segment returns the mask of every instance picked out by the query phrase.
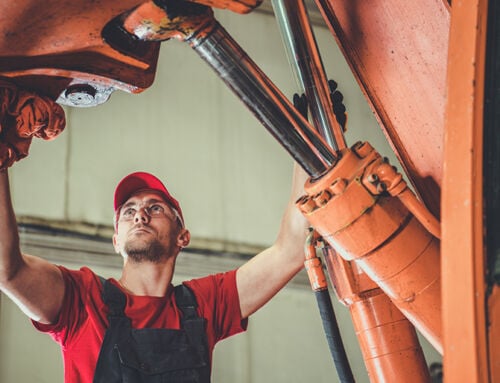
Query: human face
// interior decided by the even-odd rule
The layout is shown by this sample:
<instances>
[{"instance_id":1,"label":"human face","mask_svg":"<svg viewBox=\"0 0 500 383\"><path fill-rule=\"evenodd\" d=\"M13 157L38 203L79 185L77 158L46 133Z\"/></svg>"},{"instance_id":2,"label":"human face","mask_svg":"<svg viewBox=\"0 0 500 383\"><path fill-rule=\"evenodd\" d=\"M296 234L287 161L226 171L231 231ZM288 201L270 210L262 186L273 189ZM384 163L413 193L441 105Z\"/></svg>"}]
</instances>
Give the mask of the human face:
<instances>
[{"instance_id":1,"label":"human face","mask_svg":"<svg viewBox=\"0 0 500 383\"><path fill-rule=\"evenodd\" d=\"M189 232L181 226L178 215L163 198L160 193L150 190L143 190L134 194L118 209L116 229L113 239L115 250L130 260L137 262L147 261L156 263L164 259L177 255L180 249L189 243Z\"/></svg>"}]
</instances>

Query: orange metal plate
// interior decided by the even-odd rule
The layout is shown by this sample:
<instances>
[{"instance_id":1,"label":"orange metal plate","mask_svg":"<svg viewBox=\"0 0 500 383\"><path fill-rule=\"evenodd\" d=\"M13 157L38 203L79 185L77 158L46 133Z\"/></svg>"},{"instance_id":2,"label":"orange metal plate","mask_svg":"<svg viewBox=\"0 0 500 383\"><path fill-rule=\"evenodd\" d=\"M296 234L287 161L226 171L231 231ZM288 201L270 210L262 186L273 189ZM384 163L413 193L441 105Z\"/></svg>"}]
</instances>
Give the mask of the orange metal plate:
<instances>
[{"instance_id":1,"label":"orange metal plate","mask_svg":"<svg viewBox=\"0 0 500 383\"><path fill-rule=\"evenodd\" d=\"M93 1L79 0L70 1L48 0L42 2L37 0L0 1L0 75L14 80L18 84L55 98L71 83L94 83L131 92L138 92L150 86L154 79L159 48L159 43L149 43L141 46L140 52L134 52L134 48L122 52L113 48L103 39L102 32L104 28L112 19L143 2L145 0L97 0Z\"/></svg>"},{"instance_id":2,"label":"orange metal plate","mask_svg":"<svg viewBox=\"0 0 500 383\"><path fill-rule=\"evenodd\" d=\"M442 265L444 364L444 381L448 383L460 382L475 383L493 382L488 377L487 313L485 303L486 286L485 275L485 250L483 229L483 122L485 50L487 10L488 0L471 0L453 3L451 22L447 93L446 127L444 160L446 165L443 178L442 223L443 232L441 245Z\"/></svg>"},{"instance_id":3,"label":"orange metal plate","mask_svg":"<svg viewBox=\"0 0 500 383\"><path fill-rule=\"evenodd\" d=\"M354 1L350 0L316 0L323 13L345 56L375 112L382 127L417 191L432 212L439 216L442 170L445 98L445 88L449 26L449 10L445 0L402 1L396 0Z\"/></svg>"}]
</instances>

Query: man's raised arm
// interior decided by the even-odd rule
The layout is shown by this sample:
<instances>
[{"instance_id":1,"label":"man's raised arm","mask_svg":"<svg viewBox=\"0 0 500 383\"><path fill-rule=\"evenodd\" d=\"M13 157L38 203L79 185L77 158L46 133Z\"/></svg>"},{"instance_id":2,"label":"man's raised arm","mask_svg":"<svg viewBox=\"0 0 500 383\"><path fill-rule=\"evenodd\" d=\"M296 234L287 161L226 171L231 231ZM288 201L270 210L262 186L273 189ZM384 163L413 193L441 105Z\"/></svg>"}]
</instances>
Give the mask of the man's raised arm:
<instances>
[{"instance_id":1,"label":"man's raised arm","mask_svg":"<svg viewBox=\"0 0 500 383\"><path fill-rule=\"evenodd\" d=\"M0 170L0 290L9 297L31 318L42 323L55 323L64 297L64 282L60 270L54 265L43 259L21 253L17 225L11 201L7 170Z\"/></svg>"},{"instance_id":2,"label":"man's raised arm","mask_svg":"<svg viewBox=\"0 0 500 383\"><path fill-rule=\"evenodd\" d=\"M57 318L64 296L64 283L60 270L54 265L40 258L22 254L20 248L17 226L11 200L7 168L28 155L28 149L34 137L50 140L56 137L65 127L65 119L64 112L61 107L49 98L19 88L4 79L0 79L0 290L10 297L30 318L45 323L53 323Z\"/></svg>"},{"instance_id":3,"label":"man's raised arm","mask_svg":"<svg viewBox=\"0 0 500 383\"><path fill-rule=\"evenodd\" d=\"M304 247L307 234L308 223L299 210L295 205L295 201L303 194L303 187L307 178L306 173L295 163L291 196L282 219L277 239L273 245L254 257L238 269L236 276L241 312L244 319L256 311L268 301L282 288L302 269L305 260Z\"/></svg>"}]
</instances>

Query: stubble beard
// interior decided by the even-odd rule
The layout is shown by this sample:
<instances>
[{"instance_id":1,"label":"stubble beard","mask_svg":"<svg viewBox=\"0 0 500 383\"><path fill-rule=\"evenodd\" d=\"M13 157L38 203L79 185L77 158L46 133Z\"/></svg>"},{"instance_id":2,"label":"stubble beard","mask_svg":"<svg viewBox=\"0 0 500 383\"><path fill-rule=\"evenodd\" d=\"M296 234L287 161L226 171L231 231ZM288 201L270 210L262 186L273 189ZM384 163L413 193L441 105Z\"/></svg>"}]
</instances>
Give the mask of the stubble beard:
<instances>
[{"instance_id":1,"label":"stubble beard","mask_svg":"<svg viewBox=\"0 0 500 383\"><path fill-rule=\"evenodd\" d=\"M126 242L123 249L128 258L135 263L148 262L154 263L158 263L165 257L168 252L168 250L161 242L156 239L151 240L147 241L130 240Z\"/></svg>"}]
</instances>

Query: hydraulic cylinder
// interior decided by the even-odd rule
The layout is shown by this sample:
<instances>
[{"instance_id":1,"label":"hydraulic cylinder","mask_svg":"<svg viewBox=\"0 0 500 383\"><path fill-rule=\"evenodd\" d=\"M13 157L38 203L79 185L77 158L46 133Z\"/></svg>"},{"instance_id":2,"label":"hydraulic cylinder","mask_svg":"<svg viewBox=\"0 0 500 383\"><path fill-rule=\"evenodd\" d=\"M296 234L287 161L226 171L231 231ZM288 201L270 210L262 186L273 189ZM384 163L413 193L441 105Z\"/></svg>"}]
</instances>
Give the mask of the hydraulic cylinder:
<instances>
[{"instance_id":1,"label":"hydraulic cylinder","mask_svg":"<svg viewBox=\"0 0 500 383\"><path fill-rule=\"evenodd\" d=\"M387 178L387 160L383 159L368 143L357 143L350 149L339 151L339 161L326 174L316 180L310 179L305 186L306 194L297 201L297 205L315 229L344 260L353 262L386 293L394 304L430 342L438 351L442 353L439 239L432 235L426 227L411 212L400 199L390 194L389 190L401 189L407 197L408 189L405 183L398 180L394 185ZM397 172L393 172L396 177L401 177Z\"/></svg>"}]
</instances>

